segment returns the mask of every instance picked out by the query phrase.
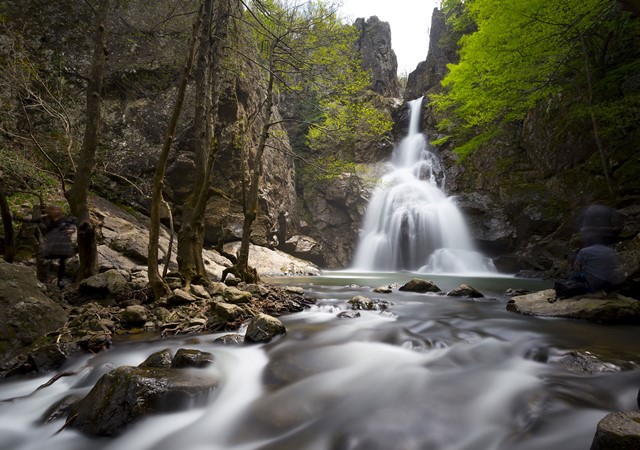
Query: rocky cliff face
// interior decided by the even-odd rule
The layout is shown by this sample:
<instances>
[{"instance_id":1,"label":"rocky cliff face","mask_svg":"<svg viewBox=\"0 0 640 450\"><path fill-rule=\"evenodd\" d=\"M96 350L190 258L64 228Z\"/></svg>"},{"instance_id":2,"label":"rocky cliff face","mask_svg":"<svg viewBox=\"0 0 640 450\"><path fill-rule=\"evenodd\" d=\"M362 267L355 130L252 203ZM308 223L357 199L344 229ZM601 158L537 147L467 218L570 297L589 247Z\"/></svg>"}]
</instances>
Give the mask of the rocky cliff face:
<instances>
[{"instance_id":1,"label":"rocky cliff face","mask_svg":"<svg viewBox=\"0 0 640 450\"><path fill-rule=\"evenodd\" d=\"M414 71L409 74L404 94L404 100L410 100L415 99L430 92L433 89L438 88L440 82L447 73L446 64L456 61L456 53L455 40L447 43L442 39L448 32L443 12L437 8L433 10L428 53L426 60L420 63Z\"/></svg>"},{"instance_id":2,"label":"rocky cliff face","mask_svg":"<svg viewBox=\"0 0 640 450\"><path fill-rule=\"evenodd\" d=\"M391 46L391 34L390 25L386 22L381 21L375 16L371 16L369 19L359 18L355 21L354 25L359 32L359 36L357 45L361 55L363 67L371 72L372 80L372 90L385 97L400 97L397 79L397 61L395 53Z\"/></svg>"},{"instance_id":3,"label":"rocky cliff face","mask_svg":"<svg viewBox=\"0 0 640 450\"><path fill-rule=\"evenodd\" d=\"M437 149L448 169L447 188L449 194L455 195L468 220L473 236L482 250L494 258L499 269L508 272L542 273L550 277L567 275L569 259L578 246L576 226L581 209L592 203L611 202L589 120L577 118L569 112L570 105L560 96L540 104L520 123L509 126L500 138L493 140L460 162L447 145ZM636 205L640 189L640 182L629 174L639 169L636 151L628 147L610 155L617 210L624 223L620 247L622 258L632 259L628 243L640 230L640 212ZM447 28L442 14L435 10L431 30L429 57L410 76L405 98L413 98L433 92L444 75L447 63L456 61L454 40ZM428 135L437 136L435 114L425 106L423 117L423 127ZM640 139L638 128L634 135L627 137L631 143ZM629 267L630 274L638 269Z\"/></svg>"},{"instance_id":4,"label":"rocky cliff face","mask_svg":"<svg viewBox=\"0 0 640 450\"><path fill-rule=\"evenodd\" d=\"M212 245L241 239L243 216L242 200L243 180L243 166L255 152L263 122L260 116L251 118L264 99L264 91L261 87L260 73L257 66L247 63L242 63L242 75L228 77L219 109L219 126L222 131L215 163L212 182L213 194L207 204L205 220L205 242ZM263 175L261 179L259 199L259 212L252 234L253 243L264 246L275 247L285 242L298 228L299 221L296 202L295 171L290 143L282 127L275 125L270 134L279 138L269 140L263 156ZM184 196L188 191L193 162L190 147L191 136L188 134L179 139L173 161L167 171L167 179L171 197L176 205L181 204ZM275 109L273 121L281 120L279 113Z\"/></svg>"},{"instance_id":5,"label":"rocky cliff face","mask_svg":"<svg viewBox=\"0 0 640 450\"><path fill-rule=\"evenodd\" d=\"M196 1L172 2L133 0L114 7L109 21L108 58L104 96L102 138L94 189L109 198L144 209L149 205L150 185L173 105L196 7ZM27 0L22 2L11 1L7 12L16 35L24 41L13 44L28 46L43 67L66 88L65 97L76 135L80 137L84 103L84 80L90 64L93 15L86 2L75 0L61 3ZM261 122L247 119L263 102L259 69L250 63L233 61L227 74L219 112L222 131L212 187L216 193L207 204L206 238L209 243L238 239L242 221L241 195L243 150L254 151ZM276 245L298 226L295 193L294 167L287 136L271 143L265 153L259 217L255 225L254 242L263 245ZM170 162L166 186L166 198L174 202L176 217L179 221L181 197L191 177L191 129L194 93L191 85L188 90ZM280 128L275 133L284 134Z\"/></svg>"},{"instance_id":6,"label":"rocky cliff face","mask_svg":"<svg viewBox=\"0 0 640 450\"><path fill-rule=\"evenodd\" d=\"M309 259L325 268L344 268L348 266L358 241L358 233L368 202L369 194L381 172L379 162L388 159L399 131L397 126L380 142L356 136L353 147L342 150L356 163L357 169L328 179L323 177L298 186L302 207L301 232L305 235L295 237L283 249ZM395 54L391 47L390 25L374 16L367 20L360 18L353 24L359 32L358 47L364 68L371 72L372 82L368 96L378 110L383 112L391 122L402 123L396 119L403 111L397 79L397 62ZM332 149L335 153L331 156L340 153L339 149ZM296 249L307 248L303 254Z\"/></svg>"},{"instance_id":7,"label":"rocky cliff face","mask_svg":"<svg viewBox=\"0 0 640 450\"><path fill-rule=\"evenodd\" d=\"M306 214L301 224L303 232L313 238L320 248L321 259L307 258L323 267L330 268L346 268L350 263L358 241L359 229L367 207L370 193L382 173L383 167L379 164L370 164L366 169L362 167L356 172L350 173L344 173L337 177L321 181L314 192L304 197Z\"/></svg>"}]
</instances>

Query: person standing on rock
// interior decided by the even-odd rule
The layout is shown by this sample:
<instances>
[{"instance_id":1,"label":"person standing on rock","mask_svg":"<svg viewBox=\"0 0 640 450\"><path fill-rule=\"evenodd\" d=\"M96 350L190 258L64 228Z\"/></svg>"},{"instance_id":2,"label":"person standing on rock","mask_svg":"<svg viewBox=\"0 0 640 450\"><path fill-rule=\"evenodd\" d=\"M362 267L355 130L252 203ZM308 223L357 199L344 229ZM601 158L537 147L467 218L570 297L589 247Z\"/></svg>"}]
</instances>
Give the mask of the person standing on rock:
<instances>
[{"instance_id":1,"label":"person standing on rock","mask_svg":"<svg viewBox=\"0 0 640 450\"><path fill-rule=\"evenodd\" d=\"M43 252L44 259L58 259L58 271L57 284L60 289L65 285L63 280L65 272L66 259L75 254L71 238L76 229L74 221L64 217L60 208L56 206L49 206L46 211L47 213L44 219L44 225L46 226L45 241Z\"/></svg>"},{"instance_id":2,"label":"person standing on rock","mask_svg":"<svg viewBox=\"0 0 640 450\"><path fill-rule=\"evenodd\" d=\"M71 237L76 230L74 221L63 216L61 208L52 204L45 209L45 213L41 218L21 219L21 221L29 223L37 223L44 234L44 242L40 247L40 257L47 260L58 260L57 285L61 290L64 286L64 278L66 267L66 259L75 254Z\"/></svg>"}]
</instances>

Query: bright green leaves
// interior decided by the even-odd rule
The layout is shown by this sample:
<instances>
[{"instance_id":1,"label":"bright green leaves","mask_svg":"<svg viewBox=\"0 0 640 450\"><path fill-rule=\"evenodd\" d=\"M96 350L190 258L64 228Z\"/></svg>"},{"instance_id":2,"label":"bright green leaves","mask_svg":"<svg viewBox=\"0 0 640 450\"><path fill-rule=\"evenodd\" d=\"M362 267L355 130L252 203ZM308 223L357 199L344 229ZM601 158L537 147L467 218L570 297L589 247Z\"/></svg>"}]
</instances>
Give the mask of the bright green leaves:
<instances>
[{"instance_id":1,"label":"bright green leaves","mask_svg":"<svg viewBox=\"0 0 640 450\"><path fill-rule=\"evenodd\" d=\"M368 88L371 82L369 73L363 70L356 46L358 32L355 27L344 24L336 13L337 7L330 1L268 0L255 0L250 3L246 16L254 31L254 40L259 43L259 65L273 76L277 92L294 99L298 110L306 110L305 117L301 118L306 123L297 127L307 132L305 145L318 153L329 154L338 147L344 148L352 145L357 135L365 139L376 139L389 131L392 125L391 120L375 106ZM294 140L298 145L302 140Z\"/></svg>"},{"instance_id":2,"label":"bright green leaves","mask_svg":"<svg viewBox=\"0 0 640 450\"><path fill-rule=\"evenodd\" d=\"M380 139L391 130L392 123L389 119L381 110L362 98L352 98L351 100L343 98L321 104L325 112L320 124L310 128L307 137L309 147L318 153L330 148L353 146L357 138L375 140Z\"/></svg>"},{"instance_id":3,"label":"bright green leaves","mask_svg":"<svg viewBox=\"0 0 640 450\"><path fill-rule=\"evenodd\" d=\"M619 13L616 0L445 0L443 7L449 18L449 26L458 29L474 30L460 38L460 62L449 66L450 71L443 81L444 92L433 96L433 106L447 119L440 122L440 129L464 145L458 149L460 153L468 153L490 138L502 124L521 120L529 110L541 100L562 93L578 99L584 97L584 53L586 48L592 64L597 65L596 54L610 50L597 40L599 35L608 33L610 27L614 27L611 17Z\"/></svg>"}]
</instances>

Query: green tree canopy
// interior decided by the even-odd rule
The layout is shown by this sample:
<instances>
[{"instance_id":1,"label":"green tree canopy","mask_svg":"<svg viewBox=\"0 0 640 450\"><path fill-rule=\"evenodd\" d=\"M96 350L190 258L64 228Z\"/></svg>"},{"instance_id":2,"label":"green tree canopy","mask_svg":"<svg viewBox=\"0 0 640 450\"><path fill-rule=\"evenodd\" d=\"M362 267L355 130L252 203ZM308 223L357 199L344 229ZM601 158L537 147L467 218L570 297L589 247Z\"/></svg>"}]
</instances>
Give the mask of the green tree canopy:
<instances>
[{"instance_id":1,"label":"green tree canopy","mask_svg":"<svg viewBox=\"0 0 640 450\"><path fill-rule=\"evenodd\" d=\"M328 147L348 146L356 133L376 139L391 129L392 124L375 105L367 90L371 83L370 74L363 69L355 44L359 32L351 25L345 25L337 12L336 4L329 1L285 1L281 0L255 1L247 4L256 40L260 45L261 63L275 73L275 90L288 96L297 96L299 109L307 112L303 120L307 122L302 128L306 130L307 142L310 148L319 152Z\"/></svg>"},{"instance_id":2,"label":"green tree canopy","mask_svg":"<svg viewBox=\"0 0 640 450\"><path fill-rule=\"evenodd\" d=\"M540 100L561 94L572 101L591 105L591 99L594 95L595 110L604 121L612 108L620 110L621 102L633 104L637 115L638 95L624 96L620 94L620 83L625 76L637 72L640 67L637 44L639 24L613 0L445 0L442 5L449 18L449 25L457 31L471 30L459 40L460 62L449 66L450 71L443 81L444 92L433 97L433 104L443 117L439 124L440 129L455 140L458 153L464 156L498 133L505 123L521 120ZM593 86L587 82L592 78Z\"/></svg>"}]
</instances>

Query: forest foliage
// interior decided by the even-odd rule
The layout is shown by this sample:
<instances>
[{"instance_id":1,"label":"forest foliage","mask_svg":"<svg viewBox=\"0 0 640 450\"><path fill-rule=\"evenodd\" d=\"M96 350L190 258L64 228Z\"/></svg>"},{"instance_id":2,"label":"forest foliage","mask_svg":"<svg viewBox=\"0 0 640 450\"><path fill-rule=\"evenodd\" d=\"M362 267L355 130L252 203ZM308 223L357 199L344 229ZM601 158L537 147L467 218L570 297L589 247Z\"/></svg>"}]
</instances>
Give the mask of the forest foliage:
<instances>
[{"instance_id":1,"label":"forest foliage","mask_svg":"<svg viewBox=\"0 0 640 450\"><path fill-rule=\"evenodd\" d=\"M440 114L439 129L453 142L459 155L464 157L501 133L506 124L521 121L532 108L546 100L554 99L570 106L570 111L576 118L593 116L603 138L610 147L625 145L640 119L640 21L622 8L621 3L615 0L522 0L505 2L500 0L444 0L442 5L450 28L462 36L458 42L460 61L448 66L449 72L442 82L443 92L433 96L432 104Z\"/></svg>"}]
</instances>

